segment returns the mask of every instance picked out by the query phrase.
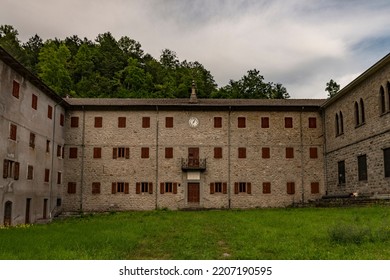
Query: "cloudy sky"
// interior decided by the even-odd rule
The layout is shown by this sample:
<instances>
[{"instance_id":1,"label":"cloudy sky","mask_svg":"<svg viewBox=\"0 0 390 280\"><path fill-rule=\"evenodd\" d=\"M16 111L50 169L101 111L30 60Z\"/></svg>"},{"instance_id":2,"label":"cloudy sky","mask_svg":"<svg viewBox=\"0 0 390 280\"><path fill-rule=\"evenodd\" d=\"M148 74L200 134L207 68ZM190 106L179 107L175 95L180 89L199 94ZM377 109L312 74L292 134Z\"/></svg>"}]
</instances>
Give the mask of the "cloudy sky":
<instances>
[{"instance_id":1,"label":"cloudy sky","mask_svg":"<svg viewBox=\"0 0 390 280\"><path fill-rule=\"evenodd\" d=\"M199 61L211 72L219 86L225 86L230 79L238 80L250 69L259 69L265 80L283 84L293 98L325 98L327 94L324 89L326 84L331 78L344 86L380 59L390 52L390 1L386 0L251 0L17 0L0 0L0 24L13 25L19 32L19 38L24 42L37 33L42 39L56 38L62 39L74 35L94 40L98 34L109 31L118 39L122 36L127 36L140 42L144 51L158 58L162 50L167 48L175 51L180 60Z\"/></svg>"}]
</instances>

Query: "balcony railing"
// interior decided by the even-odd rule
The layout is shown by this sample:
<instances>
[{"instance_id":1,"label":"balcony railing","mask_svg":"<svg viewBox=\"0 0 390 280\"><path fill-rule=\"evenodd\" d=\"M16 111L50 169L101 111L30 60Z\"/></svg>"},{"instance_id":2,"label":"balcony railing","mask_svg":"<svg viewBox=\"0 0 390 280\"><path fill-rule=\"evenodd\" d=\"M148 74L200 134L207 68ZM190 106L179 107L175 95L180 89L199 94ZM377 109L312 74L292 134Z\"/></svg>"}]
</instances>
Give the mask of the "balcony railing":
<instances>
[{"instance_id":1,"label":"balcony railing","mask_svg":"<svg viewBox=\"0 0 390 280\"><path fill-rule=\"evenodd\" d=\"M203 171L206 170L206 159L196 159L186 158L182 158L181 163L182 169L183 171L192 170L199 170Z\"/></svg>"}]
</instances>

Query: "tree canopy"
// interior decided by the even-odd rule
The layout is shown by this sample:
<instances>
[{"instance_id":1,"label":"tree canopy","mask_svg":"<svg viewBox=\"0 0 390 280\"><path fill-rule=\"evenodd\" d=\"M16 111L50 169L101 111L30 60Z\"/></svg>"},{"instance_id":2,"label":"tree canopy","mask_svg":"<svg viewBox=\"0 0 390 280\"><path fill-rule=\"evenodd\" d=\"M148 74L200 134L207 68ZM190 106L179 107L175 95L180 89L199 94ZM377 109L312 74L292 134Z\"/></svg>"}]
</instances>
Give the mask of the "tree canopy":
<instances>
[{"instance_id":1,"label":"tree canopy","mask_svg":"<svg viewBox=\"0 0 390 280\"><path fill-rule=\"evenodd\" d=\"M159 58L157 59L144 52L140 43L126 36L121 37L118 41L109 31L98 35L93 42L86 38L82 39L75 35L62 40L57 38L44 41L37 33L24 44L18 38L19 32L10 25L0 25L0 45L61 96L88 97L149 98L188 98L191 90L192 80L196 84L198 98L289 98L289 94L284 86L270 82L266 82L258 69L249 70L239 81L230 80L226 86L218 88L213 76L199 61L180 61L175 51L167 49L162 50Z\"/></svg>"},{"instance_id":2,"label":"tree canopy","mask_svg":"<svg viewBox=\"0 0 390 280\"><path fill-rule=\"evenodd\" d=\"M337 94L340 89L340 85L332 79L326 84L325 92L326 90L328 93L328 98L330 98Z\"/></svg>"}]
</instances>

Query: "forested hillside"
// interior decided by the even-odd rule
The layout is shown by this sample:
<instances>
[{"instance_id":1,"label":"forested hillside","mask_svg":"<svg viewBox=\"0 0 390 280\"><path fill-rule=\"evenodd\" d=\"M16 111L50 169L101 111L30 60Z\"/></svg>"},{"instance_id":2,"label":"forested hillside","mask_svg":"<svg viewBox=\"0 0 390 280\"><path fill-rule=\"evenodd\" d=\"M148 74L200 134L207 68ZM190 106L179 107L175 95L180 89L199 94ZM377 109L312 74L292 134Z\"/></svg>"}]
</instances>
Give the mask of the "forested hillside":
<instances>
[{"instance_id":1,"label":"forested hillside","mask_svg":"<svg viewBox=\"0 0 390 280\"><path fill-rule=\"evenodd\" d=\"M76 35L62 39L55 38L44 41L39 35L32 36L27 42L21 42L18 37L19 33L12 25L0 25L0 45L53 89L62 96L69 95L75 97L102 97L137 98L188 98L192 82L195 81L198 97L203 98L289 98L286 88L280 84L265 82L263 77L257 69L248 70L246 74L238 81L230 80L226 86L218 88L213 76L200 62L180 61L175 52L168 49L162 50L160 57L156 59L149 54L144 52L139 42L126 36L121 37L118 41L109 31L98 35L94 41L86 38L82 39Z\"/></svg>"}]
</instances>

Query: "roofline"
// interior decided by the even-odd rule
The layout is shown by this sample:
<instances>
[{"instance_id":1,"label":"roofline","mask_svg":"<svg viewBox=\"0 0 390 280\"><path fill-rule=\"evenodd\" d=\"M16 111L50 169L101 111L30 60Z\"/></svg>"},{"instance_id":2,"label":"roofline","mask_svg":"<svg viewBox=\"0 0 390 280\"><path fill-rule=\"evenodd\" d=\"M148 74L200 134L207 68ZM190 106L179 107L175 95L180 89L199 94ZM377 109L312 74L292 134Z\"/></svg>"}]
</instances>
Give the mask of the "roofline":
<instances>
[{"instance_id":1,"label":"roofline","mask_svg":"<svg viewBox=\"0 0 390 280\"><path fill-rule=\"evenodd\" d=\"M26 79L42 91L59 104L60 104L66 107L70 106L67 101L60 96L53 90L48 86L39 78L24 66L3 48L0 45L0 57L3 62L9 66Z\"/></svg>"},{"instance_id":2,"label":"roofline","mask_svg":"<svg viewBox=\"0 0 390 280\"><path fill-rule=\"evenodd\" d=\"M377 71L388 63L390 62L390 53L389 53L381 59L376 63L369 68L339 91L336 95L330 98L322 104L322 107L326 108L327 107L346 95L347 93L355 87Z\"/></svg>"}]
</instances>

